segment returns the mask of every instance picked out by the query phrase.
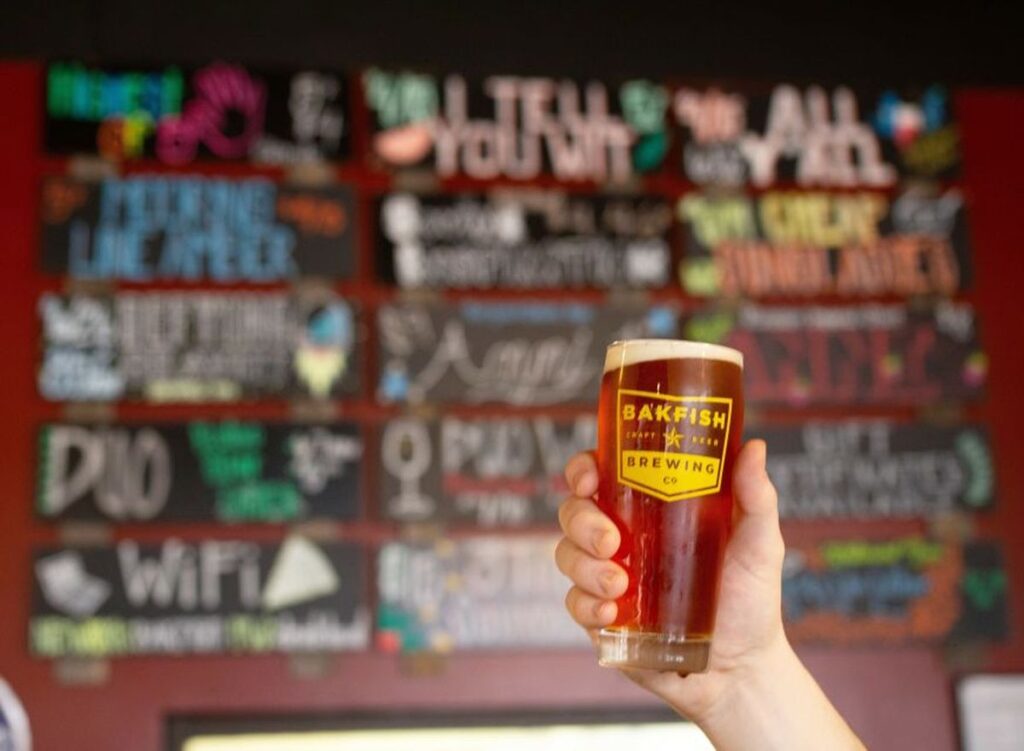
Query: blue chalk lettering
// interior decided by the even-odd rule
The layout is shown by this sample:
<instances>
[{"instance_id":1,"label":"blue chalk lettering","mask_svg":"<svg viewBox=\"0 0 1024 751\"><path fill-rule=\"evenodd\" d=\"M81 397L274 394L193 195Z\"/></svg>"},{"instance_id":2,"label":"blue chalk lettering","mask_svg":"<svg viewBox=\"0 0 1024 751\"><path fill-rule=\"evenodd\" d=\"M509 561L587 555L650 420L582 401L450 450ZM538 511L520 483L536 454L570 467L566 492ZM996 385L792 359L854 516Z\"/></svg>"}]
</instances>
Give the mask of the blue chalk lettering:
<instances>
[{"instance_id":1,"label":"blue chalk lettering","mask_svg":"<svg viewBox=\"0 0 1024 751\"><path fill-rule=\"evenodd\" d=\"M183 178L169 182L166 187L167 197L167 210L159 225L159 229L168 232L186 232L200 229L202 225L203 198L202 193L202 184L195 179Z\"/></svg>"},{"instance_id":2,"label":"blue chalk lettering","mask_svg":"<svg viewBox=\"0 0 1024 751\"><path fill-rule=\"evenodd\" d=\"M270 179L215 180L199 177L165 177L147 175L103 181L99 199L99 221L91 238L88 223L76 223L70 228L69 271L79 278L146 280L157 278L197 281L207 277L219 282L269 282L290 278L300 271L293 255L300 237L292 227L276 223L276 187Z\"/></svg>"},{"instance_id":3,"label":"blue chalk lettering","mask_svg":"<svg viewBox=\"0 0 1024 751\"><path fill-rule=\"evenodd\" d=\"M159 119L170 113L165 111L164 105L163 78L157 74L147 74L142 77L139 99L140 108L143 112L148 114L155 120Z\"/></svg>"},{"instance_id":4,"label":"blue chalk lettering","mask_svg":"<svg viewBox=\"0 0 1024 751\"><path fill-rule=\"evenodd\" d=\"M145 235L130 228L120 230L109 227L100 227L96 234L94 251L97 261L95 268L98 278L119 278L132 281L149 281L152 276L145 262Z\"/></svg>"},{"instance_id":5,"label":"blue chalk lettering","mask_svg":"<svg viewBox=\"0 0 1024 751\"><path fill-rule=\"evenodd\" d=\"M569 323L579 325L589 324L597 313L593 307L581 304L495 304L465 303L460 308L462 316L468 321L475 323L505 324L518 323L541 324Z\"/></svg>"},{"instance_id":6,"label":"blue chalk lettering","mask_svg":"<svg viewBox=\"0 0 1024 751\"><path fill-rule=\"evenodd\" d=\"M854 569L832 569L824 571L802 571L783 580L783 604L787 618L797 620L809 612L835 612L847 617L870 616L901 617L911 602L926 595L930 587L925 575L902 566L892 567L873 567Z\"/></svg>"},{"instance_id":7,"label":"blue chalk lettering","mask_svg":"<svg viewBox=\"0 0 1024 751\"><path fill-rule=\"evenodd\" d=\"M229 237L225 229L218 227L203 235L193 236L192 241L201 248L205 244L208 258L209 274L214 280L225 282L237 281L238 274L233 265L233 256L229 242Z\"/></svg>"},{"instance_id":8,"label":"blue chalk lettering","mask_svg":"<svg viewBox=\"0 0 1024 751\"><path fill-rule=\"evenodd\" d=\"M80 75L76 75L73 79L71 87L71 110L75 119L87 120L96 119L94 113L97 109L94 105L94 97L93 93L96 81L101 74L83 70Z\"/></svg>"},{"instance_id":9,"label":"blue chalk lettering","mask_svg":"<svg viewBox=\"0 0 1024 751\"><path fill-rule=\"evenodd\" d=\"M194 280L201 279L203 275L203 265L200 253L192 237L188 235L175 233L167 235L164 243L162 257L160 265L160 276L166 278L179 278L183 280Z\"/></svg>"},{"instance_id":10,"label":"blue chalk lettering","mask_svg":"<svg viewBox=\"0 0 1024 751\"><path fill-rule=\"evenodd\" d=\"M144 254L145 248L143 235L130 229L102 226L97 228L90 247L88 226L84 222L76 221L70 229L68 265L70 274L76 278L91 279L124 279L134 281L149 281L152 276L145 262Z\"/></svg>"},{"instance_id":11,"label":"blue chalk lettering","mask_svg":"<svg viewBox=\"0 0 1024 751\"><path fill-rule=\"evenodd\" d=\"M138 84L134 76L119 74L108 74L103 76L100 86L100 108L105 117L131 115L131 104L135 99Z\"/></svg>"}]
</instances>

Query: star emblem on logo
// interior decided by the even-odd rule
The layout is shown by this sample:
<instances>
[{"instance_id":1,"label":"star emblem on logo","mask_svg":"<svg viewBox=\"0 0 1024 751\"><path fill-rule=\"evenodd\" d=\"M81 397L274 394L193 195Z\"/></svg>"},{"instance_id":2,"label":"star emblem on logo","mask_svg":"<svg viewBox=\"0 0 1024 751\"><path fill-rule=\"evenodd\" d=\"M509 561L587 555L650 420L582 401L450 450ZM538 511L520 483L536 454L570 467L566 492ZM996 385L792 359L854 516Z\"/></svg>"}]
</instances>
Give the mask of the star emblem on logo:
<instances>
[{"instance_id":1,"label":"star emblem on logo","mask_svg":"<svg viewBox=\"0 0 1024 751\"><path fill-rule=\"evenodd\" d=\"M671 426L663 435L665 440L665 449L676 447L681 448L682 435L676 431L675 426Z\"/></svg>"}]
</instances>

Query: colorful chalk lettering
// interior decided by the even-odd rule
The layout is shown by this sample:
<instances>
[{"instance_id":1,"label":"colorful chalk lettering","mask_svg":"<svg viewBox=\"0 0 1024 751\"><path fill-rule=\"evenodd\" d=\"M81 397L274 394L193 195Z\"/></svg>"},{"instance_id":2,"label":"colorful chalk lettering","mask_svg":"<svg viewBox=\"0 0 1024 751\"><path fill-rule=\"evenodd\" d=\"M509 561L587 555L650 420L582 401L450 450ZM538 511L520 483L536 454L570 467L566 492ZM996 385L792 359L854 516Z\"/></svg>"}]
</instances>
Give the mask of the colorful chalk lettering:
<instances>
[{"instance_id":1,"label":"colorful chalk lettering","mask_svg":"<svg viewBox=\"0 0 1024 751\"><path fill-rule=\"evenodd\" d=\"M361 547L350 543L317 543L293 535L278 545L238 540L207 540L193 544L171 539L158 544L142 544L125 539L108 548L49 548L36 550L33 557L33 596L29 630L29 646L34 656L50 658L73 657L99 658L129 655L352 651L368 646L370 621L363 581L364 562Z\"/></svg>"},{"instance_id":2,"label":"colorful chalk lettering","mask_svg":"<svg viewBox=\"0 0 1024 751\"><path fill-rule=\"evenodd\" d=\"M741 350L745 357L745 387L748 404L783 406L876 404L918 406L950 401L969 401L981 398L987 379L987 358L979 343L976 319L972 307L958 303L943 303L927 308L911 308L892 305L777 307L746 305L736 310L714 309L691 315L683 326L685 338L719 342Z\"/></svg>"},{"instance_id":3,"label":"colorful chalk lettering","mask_svg":"<svg viewBox=\"0 0 1024 751\"><path fill-rule=\"evenodd\" d=\"M234 283L241 282L270 283L308 276L342 279L354 273L355 241L355 214L352 192L345 187L299 188L278 185L265 178L232 179L166 175L135 175L91 184L69 178L49 178L44 182L41 197L42 220L41 259L45 272L86 280L159 281Z\"/></svg>"},{"instance_id":4,"label":"colorful chalk lettering","mask_svg":"<svg viewBox=\"0 0 1024 751\"><path fill-rule=\"evenodd\" d=\"M350 131L345 78L337 73L309 70L290 72L254 70L235 64L217 62L194 68L174 66L138 68L88 66L79 62L67 61L50 63L46 76L44 143L50 154L91 153L114 159L154 158L167 164L182 165L201 159L287 164L334 160L347 157Z\"/></svg>"},{"instance_id":5,"label":"colorful chalk lettering","mask_svg":"<svg viewBox=\"0 0 1024 751\"><path fill-rule=\"evenodd\" d=\"M790 546L783 581L783 600L787 631L796 641L841 644L873 644L942 643L949 639L991 641L1006 635L1006 589L1001 557L993 544L982 542L961 545L914 537L886 539L827 539L818 543ZM381 549L378 560L377 648L387 651L419 651L446 652L477 649L539 648L586 645L558 608L564 598L566 584L546 562L557 537L478 537L425 543L390 542Z\"/></svg>"},{"instance_id":6,"label":"colorful chalk lettering","mask_svg":"<svg viewBox=\"0 0 1024 751\"><path fill-rule=\"evenodd\" d=\"M226 421L120 425L50 424L40 428L36 509L39 516L52 521L87 520L123 523L168 521L281 522L315 518L354 520L361 509L359 464L364 450L358 427L352 424L287 424Z\"/></svg>"},{"instance_id":7,"label":"colorful chalk lettering","mask_svg":"<svg viewBox=\"0 0 1024 751\"><path fill-rule=\"evenodd\" d=\"M928 87L919 98L888 89L880 92L856 91L848 87L799 86L783 83L769 89L681 85L673 91L671 112L681 146L683 175L698 185L767 187L786 184L814 187L844 187L887 188L895 185L901 177L957 178L960 166L958 135L945 90L937 86Z\"/></svg>"},{"instance_id":8,"label":"colorful chalk lettering","mask_svg":"<svg viewBox=\"0 0 1024 751\"><path fill-rule=\"evenodd\" d=\"M935 196L916 190L907 190L893 198L874 192L768 191L757 196L692 193L681 198L676 209L687 234L687 251L680 265L680 281L688 293L701 296L760 297L796 297L837 296L847 298L888 296L951 295L968 287L972 274L963 199L958 190L952 189Z\"/></svg>"},{"instance_id":9,"label":"colorful chalk lettering","mask_svg":"<svg viewBox=\"0 0 1024 751\"><path fill-rule=\"evenodd\" d=\"M862 644L889 644L997 641L1006 637L1007 626L1005 573L999 549L990 542L951 543L916 537L886 539L828 539L812 545L790 546L784 570L783 601L787 633L796 642L819 642L839 645Z\"/></svg>"},{"instance_id":10,"label":"colorful chalk lettering","mask_svg":"<svg viewBox=\"0 0 1024 751\"><path fill-rule=\"evenodd\" d=\"M593 404L603 369L606 344L616 339L656 336L669 338L677 334L677 311L672 306L620 307L556 303L480 303L453 305L395 304L379 308L377 321L380 344L380 367L377 386L378 399L385 402L426 402L475 404L500 403L521 405Z\"/></svg>"},{"instance_id":11,"label":"colorful chalk lettering","mask_svg":"<svg viewBox=\"0 0 1024 751\"><path fill-rule=\"evenodd\" d=\"M621 181L660 166L669 144L663 113L667 110L668 91L656 83L636 80L617 86L593 80L578 81L540 77L492 76L473 81L455 73L438 78L419 73L371 69L363 73L362 82L373 131L371 154L378 164L390 169L428 168L442 177L461 175L484 180L501 177L524 180L548 174L565 181Z\"/></svg>"},{"instance_id":12,"label":"colorful chalk lettering","mask_svg":"<svg viewBox=\"0 0 1024 751\"><path fill-rule=\"evenodd\" d=\"M442 539L433 544L386 543L380 550L377 565L378 576L377 649L394 652L447 652L478 649L585 647L588 643L584 632L568 617L563 604L566 587L565 579L550 562L558 537L484 537L455 540Z\"/></svg>"},{"instance_id":13,"label":"colorful chalk lettering","mask_svg":"<svg viewBox=\"0 0 1024 751\"><path fill-rule=\"evenodd\" d=\"M932 517L957 511L978 511L992 507L995 496L995 475L987 429L981 423L952 426L880 421L845 420L840 422L813 422L791 427L762 427L749 431L750 436L765 439L770 447L768 470L779 493L780 513L786 518L899 518Z\"/></svg>"},{"instance_id":14,"label":"colorful chalk lettering","mask_svg":"<svg viewBox=\"0 0 1024 751\"><path fill-rule=\"evenodd\" d=\"M391 521L440 523L484 529L554 526L557 508L568 492L563 476L564 465L573 454L596 447L596 420L593 415L568 420L545 417L463 418L447 415L436 422L407 417L390 420L380 428L378 491L382 516Z\"/></svg>"},{"instance_id":15,"label":"colorful chalk lettering","mask_svg":"<svg viewBox=\"0 0 1024 751\"><path fill-rule=\"evenodd\" d=\"M356 319L352 304L331 295L303 298L275 292L120 292L113 296L45 294L38 304L42 323L42 362L38 376L39 393L51 401L110 401L124 398L160 402L231 401L258 396L323 398L354 393L359 387Z\"/></svg>"},{"instance_id":16,"label":"colorful chalk lettering","mask_svg":"<svg viewBox=\"0 0 1024 751\"><path fill-rule=\"evenodd\" d=\"M656 198L577 196L555 191L500 191L485 195L475 194L419 196L411 193L390 193L378 203L378 261L381 278L405 288L487 289L632 288L654 288L666 286L670 276L671 248L668 236L673 221L667 203Z\"/></svg>"}]
</instances>

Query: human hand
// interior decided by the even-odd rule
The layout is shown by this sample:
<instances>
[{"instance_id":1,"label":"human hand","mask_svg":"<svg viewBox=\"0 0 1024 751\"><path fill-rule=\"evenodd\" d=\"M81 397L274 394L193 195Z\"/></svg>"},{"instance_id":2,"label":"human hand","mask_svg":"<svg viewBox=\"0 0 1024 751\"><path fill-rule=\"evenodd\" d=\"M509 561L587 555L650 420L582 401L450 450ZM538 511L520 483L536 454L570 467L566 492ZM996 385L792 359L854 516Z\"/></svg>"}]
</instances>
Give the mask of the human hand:
<instances>
[{"instance_id":1,"label":"human hand","mask_svg":"<svg viewBox=\"0 0 1024 751\"><path fill-rule=\"evenodd\" d=\"M750 441L740 451L734 467L733 488L735 502L733 529L725 554L715 628L707 672L683 676L670 672L622 669L629 678L663 699L679 712L698 722L711 717L734 694L734 689L757 674L777 669L792 654L784 633L781 612L781 585L784 545L779 525L776 492L765 470L766 448L763 441ZM563 503L558 514L564 535L554 555L559 569L574 582L565 600L572 617L594 636L597 629L612 623L617 615L615 599L625 592L628 581L626 571L610 560L622 541L617 527L593 502L598 486L598 472L592 453L578 454L567 463L565 472L572 496Z\"/></svg>"}]
</instances>

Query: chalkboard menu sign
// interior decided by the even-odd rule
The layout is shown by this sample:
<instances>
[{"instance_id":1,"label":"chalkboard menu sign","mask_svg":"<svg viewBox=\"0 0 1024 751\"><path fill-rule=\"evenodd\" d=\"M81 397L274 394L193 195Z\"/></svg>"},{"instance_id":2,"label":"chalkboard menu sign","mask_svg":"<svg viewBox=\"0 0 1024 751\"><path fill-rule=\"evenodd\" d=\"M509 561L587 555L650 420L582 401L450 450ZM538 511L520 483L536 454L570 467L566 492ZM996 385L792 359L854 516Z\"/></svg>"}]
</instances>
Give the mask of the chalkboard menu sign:
<instances>
[{"instance_id":1,"label":"chalkboard menu sign","mask_svg":"<svg viewBox=\"0 0 1024 751\"><path fill-rule=\"evenodd\" d=\"M134 175L89 183L66 177L47 178L42 188L42 266L46 272L88 280L241 282L263 283L284 281L305 275L347 279L354 272L355 242L355 211L351 191L341 187L307 188L280 186L267 179L255 177L234 179L170 175Z\"/></svg>"},{"instance_id":2,"label":"chalkboard menu sign","mask_svg":"<svg viewBox=\"0 0 1024 751\"><path fill-rule=\"evenodd\" d=\"M623 180L661 165L669 144L664 117L667 93L661 85L639 80L615 85L593 80L581 81L543 77L495 76L474 80L455 73L441 77L405 71L390 71L373 68L363 73L362 86L372 128L371 156L381 165L393 169L419 168L432 170L442 177L462 175L477 179L506 178L525 180L548 174L562 181L594 181Z\"/></svg>"},{"instance_id":3,"label":"chalkboard menu sign","mask_svg":"<svg viewBox=\"0 0 1024 751\"><path fill-rule=\"evenodd\" d=\"M563 478L563 466L573 454L596 447L596 420L593 413L571 419L556 419L548 416L467 418L447 415L436 421L410 417L391 420L381 428L378 490L383 517L397 522L437 522L481 529L555 524L558 505L569 492Z\"/></svg>"},{"instance_id":4,"label":"chalkboard menu sign","mask_svg":"<svg viewBox=\"0 0 1024 751\"><path fill-rule=\"evenodd\" d=\"M99 657L127 655L203 653L328 652L364 649L368 644L370 623L365 596L363 551L352 543L315 543L295 535L276 545L240 540L205 540L194 544L171 538L155 545L123 540L108 548L37 549L33 558L34 584L29 634L32 653L46 657Z\"/></svg>"},{"instance_id":5,"label":"chalkboard menu sign","mask_svg":"<svg viewBox=\"0 0 1024 751\"><path fill-rule=\"evenodd\" d=\"M783 600L787 634L795 641L813 641L837 644L933 642L1004 639L1008 628L1006 588L1007 579L999 549L989 543L975 542L962 545L914 537L881 540L835 539L797 548L789 546L784 573Z\"/></svg>"},{"instance_id":6,"label":"chalkboard menu sign","mask_svg":"<svg viewBox=\"0 0 1024 751\"><path fill-rule=\"evenodd\" d=\"M95 67L76 62L53 62L46 70L44 140L47 151L57 154L90 153L118 159L154 158L164 163L179 165L202 159L281 164L334 160L348 156L350 131L345 77L338 73L310 70L291 72L254 70L240 65L218 62L195 68L170 67Z\"/></svg>"},{"instance_id":7,"label":"chalkboard menu sign","mask_svg":"<svg viewBox=\"0 0 1024 751\"><path fill-rule=\"evenodd\" d=\"M210 653L337 652L375 647L385 653L586 648L589 640L563 608L567 583L552 562L567 459L597 445L595 406L608 343L626 338L680 338L724 344L744 352L745 397L761 418L748 434L765 440L789 540L782 590L787 633L794 641L873 645L1000 640L1008 631L1006 571L994 542L889 531L993 508L997 494L989 431L977 418L950 425L919 408L975 402L985 395L988 365L973 308L958 299L972 288L973 266L958 130L949 93L940 86L911 89L779 84L739 86L668 80L441 74L371 67L352 79L322 70L276 71L233 64L112 66L57 61L45 66L43 138L47 153L95 155L137 165L89 182L77 168L43 177L40 195L39 266L66 291L41 294L38 391L46 401L181 404L169 418L86 423L84 414L48 415L37 435L35 513L42 532L78 521L123 529L106 547L44 545L33 550L30 652L48 658ZM272 401L246 419L210 415L211 403ZM315 541L273 526L310 522L343 538ZM358 158L347 185L336 185L326 164ZM303 420L265 420L289 401ZM156 533L160 524L189 528L188 541ZM365 592L371 568L377 593Z\"/></svg>"},{"instance_id":8,"label":"chalkboard menu sign","mask_svg":"<svg viewBox=\"0 0 1024 751\"><path fill-rule=\"evenodd\" d=\"M382 279L406 288L490 289L497 288L538 289L561 288L664 287L669 281L672 255L669 234L673 220L667 201L653 197L617 197L569 194L558 191L503 190L484 195L476 194L419 196L409 193L392 193L378 202L378 262Z\"/></svg>"},{"instance_id":9,"label":"chalkboard menu sign","mask_svg":"<svg viewBox=\"0 0 1024 751\"><path fill-rule=\"evenodd\" d=\"M889 89L873 92L856 92L847 87L798 86L781 83L770 89L742 89L683 85L672 91L672 118L681 141L683 175L696 184L769 186L787 182L806 186L865 187L888 187L905 177L953 179L960 175L959 137L947 91L939 85L912 92Z\"/></svg>"},{"instance_id":10,"label":"chalkboard menu sign","mask_svg":"<svg viewBox=\"0 0 1024 751\"><path fill-rule=\"evenodd\" d=\"M898 306L796 307L743 306L736 311L714 310L693 314L684 325L685 338L718 342L741 350L745 358L745 392L748 403L763 405L829 405L880 404L925 405L944 400L974 400L982 395L987 376L987 358L980 348L973 309L963 304L946 303L925 309Z\"/></svg>"},{"instance_id":11,"label":"chalkboard menu sign","mask_svg":"<svg viewBox=\"0 0 1024 751\"><path fill-rule=\"evenodd\" d=\"M335 297L306 299L281 293L221 292L153 292L121 292L113 296L44 295L38 305L42 321L43 360L38 379L40 393L47 399L101 401L132 398L160 402L219 401L258 397L328 397L355 393L359 384L355 311L350 303Z\"/></svg>"},{"instance_id":12,"label":"chalkboard menu sign","mask_svg":"<svg viewBox=\"0 0 1024 751\"><path fill-rule=\"evenodd\" d=\"M688 293L701 296L783 297L838 296L847 298L955 293L969 286L971 271L963 196L955 189L933 195L918 189L908 189L893 198L875 192L767 191L756 196L707 192L689 193L678 201L678 214L686 229L686 253L680 267L680 279Z\"/></svg>"},{"instance_id":13,"label":"chalkboard menu sign","mask_svg":"<svg viewBox=\"0 0 1024 751\"><path fill-rule=\"evenodd\" d=\"M769 447L768 472L778 491L781 515L788 518L862 518L927 517L955 511L975 511L990 508L994 502L995 480L987 428L977 423L951 426L850 420L830 423L812 422L797 426L764 427L749 431L750 436L765 439Z\"/></svg>"},{"instance_id":14,"label":"chalkboard menu sign","mask_svg":"<svg viewBox=\"0 0 1024 751\"><path fill-rule=\"evenodd\" d=\"M459 403L502 403L520 405L594 404L603 367L606 345L615 339L675 336L677 329L677 313L672 307L624 308L580 304L469 302L457 305L398 304L381 307L378 316L381 371L377 394L384 401Z\"/></svg>"},{"instance_id":15,"label":"chalkboard menu sign","mask_svg":"<svg viewBox=\"0 0 1024 751\"><path fill-rule=\"evenodd\" d=\"M588 642L585 633L571 620L563 604L567 583L552 563L557 537L508 537L486 536L460 540L442 540L433 544L388 543L382 547L378 560L378 589L377 648L387 652L410 651L446 652L467 649L504 649L530 647L584 647Z\"/></svg>"},{"instance_id":16,"label":"chalkboard menu sign","mask_svg":"<svg viewBox=\"0 0 1024 751\"><path fill-rule=\"evenodd\" d=\"M939 85L911 91L888 88L859 92L843 86L723 87L633 79L619 83L534 76L492 76L474 80L455 73L442 76L374 68L363 72L362 87L373 133L371 153L376 163L392 169L423 168L445 177L532 179L549 175L564 182L621 180L662 169L681 155L672 170L696 185L768 187L783 184L820 187L888 188L905 178L957 179L960 173L959 137L948 92Z\"/></svg>"},{"instance_id":17,"label":"chalkboard menu sign","mask_svg":"<svg viewBox=\"0 0 1024 751\"><path fill-rule=\"evenodd\" d=\"M39 437L39 482L35 509L42 518L62 521L75 519L120 522L221 521L228 522L282 522L321 517L345 520L356 518L360 508L359 464L364 447L356 424L307 425L227 421L221 422L193 421L186 423L97 425L52 424L42 427Z\"/></svg>"}]
</instances>

